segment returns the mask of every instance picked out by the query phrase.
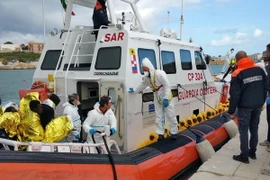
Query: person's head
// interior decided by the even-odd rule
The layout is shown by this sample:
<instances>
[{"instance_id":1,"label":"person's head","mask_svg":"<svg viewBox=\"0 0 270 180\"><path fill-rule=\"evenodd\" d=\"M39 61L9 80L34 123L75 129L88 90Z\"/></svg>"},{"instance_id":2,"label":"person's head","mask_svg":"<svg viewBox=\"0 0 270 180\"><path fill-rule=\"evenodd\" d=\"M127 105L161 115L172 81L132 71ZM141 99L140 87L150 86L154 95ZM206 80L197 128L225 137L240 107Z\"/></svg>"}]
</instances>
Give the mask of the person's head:
<instances>
[{"instance_id":1,"label":"person's head","mask_svg":"<svg viewBox=\"0 0 270 180\"><path fill-rule=\"evenodd\" d=\"M267 58L270 58L270 45L269 43L266 47L266 54Z\"/></svg>"},{"instance_id":2,"label":"person's head","mask_svg":"<svg viewBox=\"0 0 270 180\"><path fill-rule=\"evenodd\" d=\"M6 108L5 111L6 112L18 112L16 108L12 106L10 106Z\"/></svg>"},{"instance_id":3,"label":"person's head","mask_svg":"<svg viewBox=\"0 0 270 180\"><path fill-rule=\"evenodd\" d=\"M112 103L111 102L111 97L107 96L102 96L99 102L100 106L100 110L104 113L111 108Z\"/></svg>"},{"instance_id":4,"label":"person's head","mask_svg":"<svg viewBox=\"0 0 270 180\"><path fill-rule=\"evenodd\" d=\"M97 0L96 4L97 3L101 3L99 4L104 5L106 4L106 0Z\"/></svg>"},{"instance_id":5,"label":"person's head","mask_svg":"<svg viewBox=\"0 0 270 180\"><path fill-rule=\"evenodd\" d=\"M144 70L144 75L147 76L149 76L152 69L153 71L155 69L153 65L149 59L148 58L144 58L142 61L141 65L142 67L143 72Z\"/></svg>"},{"instance_id":6,"label":"person's head","mask_svg":"<svg viewBox=\"0 0 270 180\"><path fill-rule=\"evenodd\" d=\"M54 102L55 106L55 107L60 103L60 99L56 94L52 94L49 99Z\"/></svg>"},{"instance_id":7,"label":"person's head","mask_svg":"<svg viewBox=\"0 0 270 180\"><path fill-rule=\"evenodd\" d=\"M231 48L230 52L231 51L232 54L234 52L234 48Z\"/></svg>"},{"instance_id":8,"label":"person's head","mask_svg":"<svg viewBox=\"0 0 270 180\"><path fill-rule=\"evenodd\" d=\"M68 101L69 103L75 105L73 106L78 106L79 102L79 98L78 94L74 93L68 96Z\"/></svg>"},{"instance_id":9,"label":"person's head","mask_svg":"<svg viewBox=\"0 0 270 180\"><path fill-rule=\"evenodd\" d=\"M36 100L32 100L31 102L30 100L29 108L30 106L30 110L39 114L42 114L43 109L42 108L40 101Z\"/></svg>"},{"instance_id":10,"label":"person's head","mask_svg":"<svg viewBox=\"0 0 270 180\"><path fill-rule=\"evenodd\" d=\"M240 51L238 52L237 52L235 56L236 62L237 63L242 59L248 57L246 52L244 51Z\"/></svg>"}]
</instances>

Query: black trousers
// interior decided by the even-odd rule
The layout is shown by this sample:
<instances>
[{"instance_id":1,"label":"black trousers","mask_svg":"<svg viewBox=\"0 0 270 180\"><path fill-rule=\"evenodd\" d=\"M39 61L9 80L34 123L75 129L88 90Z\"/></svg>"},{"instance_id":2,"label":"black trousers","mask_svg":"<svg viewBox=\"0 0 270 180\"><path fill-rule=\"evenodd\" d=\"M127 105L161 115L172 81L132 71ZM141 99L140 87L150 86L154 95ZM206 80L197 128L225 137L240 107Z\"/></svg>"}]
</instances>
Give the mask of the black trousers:
<instances>
[{"instance_id":1,"label":"black trousers","mask_svg":"<svg viewBox=\"0 0 270 180\"><path fill-rule=\"evenodd\" d=\"M250 109L242 108L238 108L238 117L239 127L240 139L240 143L241 155L245 157L248 157L248 153L251 152L251 153L255 153L257 149L258 139L258 128L260 117L261 112L261 108ZM250 139L249 136L248 131L250 131Z\"/></svg>"},{"instance_id":2,"label":"black trousers","mask_svg":"<svg viewBox=\"0 0 270 180\"><path fill-rule=\"evenodd\" d=\"M266 108L266 112L268 127L267 140L269 143L270 141L270 104L267 104Z\"/></svg>"}]
</instances>

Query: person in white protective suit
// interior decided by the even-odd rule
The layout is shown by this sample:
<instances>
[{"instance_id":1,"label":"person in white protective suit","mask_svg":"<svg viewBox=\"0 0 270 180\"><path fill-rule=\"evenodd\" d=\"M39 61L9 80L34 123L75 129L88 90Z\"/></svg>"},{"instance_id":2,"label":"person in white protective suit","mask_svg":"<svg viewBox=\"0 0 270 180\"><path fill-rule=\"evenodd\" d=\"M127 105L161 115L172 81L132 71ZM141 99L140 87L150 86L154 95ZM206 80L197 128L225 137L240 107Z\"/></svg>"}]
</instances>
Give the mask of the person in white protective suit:
<instances>
[{"instance_id":1,"label":"person in white protective suit","mask_svg":"<svg viewBox=\"0 0 270 180\"><path fill-rule=\"evenodd\" d=\"M111 109L111 97L105 96L103 96L98 103L96 103L93 110L89 111L86 119L83 124L83 128L86 133L88 134L87 137L87 142L90 143L103 143L103 140L101 134L100 136L100 132L104 132L104 126L109 124L110 128L110 134L111 136L116 133L117 127L117 121L113 111ZM100 149L96 147L97 152L100 153Z\"/></svg>"},{"instance_id":2,"label":"person in white protective suit","mask_svg":"<svg viewBox=\"0 0 270 180\"><path fill-rule=\"evenodd\" d=\"M168 82L167 74L162 70L156 70L148 58L144 58L142 61L142 68L144 72L144 76L143 80L140 85L136 88L131 88L130 87L129 92L134 93L132 92L138 93L145 89L148 85L151 88L154 94L154 101L156 116L156 132L159 136L158 141L162 140L164 137L164 131L165 117L166 115L166 119L169 124L171 136L171 139L175 140L176 138L176 134L178 133L177 122L174 110L174 105L171 101L172 99L172 95L169 80Z\"/></svg>"},{"instance_id":3,"label":"person in white protective suit","mask_svg":"<svg viewBox=\"0 0 270 180\"><path fill-rule=\"evenodd\" d=\"M232 55L234 51L233 47L226 55L225 58L223 67L221 73L223 73L227 72L227 71L229 67L229 65L231 61L233 56Z\"/></svg>"},{"instance_id":4,"label":"person in white protective suit","mask_svg":"<svg viewBox=\"0 0 270 180\"><path fill-rule=\"evenodd\" d=\"M69 134L64 140L68 142L79 141L80 137L81 129L81 121L80 116L78 112L78 108L77 107L79 103L79 97L77 94L73 93L73 94L68 96L68 102L64 103L63 106L64 108L63 115L67 115L71 120L73 125L73 129L72 130Z\"/></svg>"}]
</instances>

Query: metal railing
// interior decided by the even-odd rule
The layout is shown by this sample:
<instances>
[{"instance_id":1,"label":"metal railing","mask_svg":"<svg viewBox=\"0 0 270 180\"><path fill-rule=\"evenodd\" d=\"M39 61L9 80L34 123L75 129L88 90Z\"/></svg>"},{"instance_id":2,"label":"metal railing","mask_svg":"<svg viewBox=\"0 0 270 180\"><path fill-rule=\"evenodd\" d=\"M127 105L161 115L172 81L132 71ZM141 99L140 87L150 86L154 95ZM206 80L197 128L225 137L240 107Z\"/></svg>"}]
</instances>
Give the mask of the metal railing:
<instances>
[{"instance_id":1,"label":"metal railing","mask_svg":"<svg viewBox=\"0 0 270 180\"><path fill-rule=\"evenodd\" d=\"M78 30L81 32L77 35L75 42L72 52L69 59L65 74L64 78L65 84L65 92L64 97L65 95L65 100L67 100L67 91L68 83L67 78L69 71L70 66L74 56L75 57L76 57L74 64L74 66L75 68L78 64L79 66L79 58L77 57L93 57L93 53L91 54L79 54L81 49L81 45L97 44L96 43L96 41L94 41L82 42L86 33L92 33L101 29L107 28L110 26L102 26L98 29L86 30L82 32L82 30ZM70 36L71 29L69 29L66 38L65 37L64 45L61 51L61 54L58 60L54 74L54 91L55 93L57 88L56 80L55 79L58 77L56 76L59 71L60 67L59 67L61 60L61 58L65 57L69 57L67 55L63 55L64 50L65 50L67 45L71 43L67 43ZM77 45L78 46L79 46L77 50L76 52ZM114 27L116 28L115 24Z\"/></svg>"},{"instance_id":2,"label":"metal railing","mask_svg":"<svg viewBox=\"0 0 270 180\"><path fill-rule=\"evenodd\" d=\"M91 149L89 148L93 148L100 147L102 150L102 154L108 154L104 143L90 144L92 143L54 143L34 142L19 142L11 140L0 138L0 144L2 144L5 150L10 150L9 146L10 146L14 147L14 151L19 151L19 147L21 146L25 146L27 147L27 151L38 152L55 152L80 153L91 153ZM113 144L118 154L122 154L117 144L114 140L108 140L109 144L108 142L109 150Z\"/></svg>"}]
</instances>

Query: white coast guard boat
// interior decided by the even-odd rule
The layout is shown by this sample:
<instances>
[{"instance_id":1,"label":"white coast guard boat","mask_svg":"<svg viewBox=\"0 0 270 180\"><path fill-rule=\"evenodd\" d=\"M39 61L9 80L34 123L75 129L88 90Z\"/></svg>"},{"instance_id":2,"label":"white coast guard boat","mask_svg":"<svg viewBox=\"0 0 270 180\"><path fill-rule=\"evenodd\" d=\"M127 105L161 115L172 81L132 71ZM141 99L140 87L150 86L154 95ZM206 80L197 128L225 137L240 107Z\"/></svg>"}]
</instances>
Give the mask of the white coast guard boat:
<instances>
[{"instance_id":1,"label":"white coast guard boat","mask_svg":"<svg viewBox=\"0 0 270 180\"><path fill-rule=\"evenodd\" d=\"M48 78L48 74L54 74L54 92L60 97L61 101L57 108L57 114L61 115L63 111L62 104L67 101L67 95L76 92L80 95L82 107L85 116L102 95L108 95L112 97L113 101L113 109L118 120L118 129L116 134L112 137L118 144L123 152L127 152L136 149L140 143L148 139L149 133L155 132L155 114L153 106L153 94L150 88L145 90L143 94L135 95L130 95L127 90L129 87L137 87L141 81L142 77L141 62L143 58L148 57L157 69L163 69L168 75L174 97L173 101L175 105L176 114L179 121L187 118L194 114L200 113L209 109L217 107L220 101L222 87L222 83L215 83L202 55L200 47L192 43L187 43L176 39L175 34L168 34L163 30L160 36L149 33L142 21L137 9L136 4L125 0L122 1L130 3L135 17L133 22L127 22L117 21L112 0L108 0L107 2L112 24L106 29L100 29L97 40L95 42L95 36L91 33L95 30L91 27L80 25L74 28L70 28L71 14L73 4L93 8L95 4L94 0L74 0L68 2L65 19L66 19L62 33L47 39L38 65L34 74L33 81L43 81L49 83Z\"/></svg>"},{"instance_id":2,"label":"white coast guard boat","mask_svg":"<svg viewBox=\"0 0 270 180\"><path fill-rule=\"evenodd\" d=\"M42 81L46 83L50 92L56 93L62 101L57 107L57 115L61 115L63 111L62 104L66 102L68 94L76 92L80 95L84 117L102 95L108 95L112 97L113 108L118 122L117 133L111 137L112 143L116 142L122 154L114 156L115 162L108 161L106 155L94 156L82 154L77 155L72 153L67 156L62 154L48 153L44 156L40 150L40 146L50 146L50 152L55 152L56 146L64 146L58 143L32 143L36 148L30 153L21 152L24 163L36 163L31 158L35 156L41 166L33 166L41 175L44 171L53 173L54 169L50 166L53 162L62 164L54 168L58 169L68 163L77 164L72 166L73 172L83 171L83 167L94 172L85 174L83 178L100 179L112 179L112 174L108 173L107 165L109 169L111 164L117 166L113 176L118 172L123 179L176 179L181 175L186 174L188 169L201 163L195 146L199 135L208 139L216 151L230 138L224 127L225 121L220 117L214 116L223 112L228 103L226 101L228 86L225 87L223 83L215 81L211 74L202 54L202 48L195 44L181 41L176 38L176 34L163 29L159 35L150 34L144 25L135 3L139 1L121 0L131 5L134 15L133 21L116 19L113 0L107 0L107 3L112 24L104 29L100 28L96 42L93 27L78 25L72 29L70 25L72 8L74 4L86 7L93 8L96 0L68 0L65 18L65 25L60 34L48 38L46 42L33 78L33 83ZM168 138L160 142L156 142L155 135L155 110L153 102L153 94L150 88L144 90L142 94L132 95L128 92L129 88L137 87L142 80L143 74L141 63L144 57L149 58L155 67L163 70L167 73L171 86L177 119L179 123L179 135L174 143ZM66 145L72 149L64 152L87 152L84 148L92 145L78 143ZM17 153L5 154L0 161L6 164L13 162L10 158L17 157L16 162L20 161ZM0 140L1 144L12 145L8 140ZM0 164L0 169L5 169L5 167ZM3 177L9 178L8 172ZM14 169L22 169L13 165ZM187 125L191 129L185 130ZM77 167L78 163L82 167ZM219 103L221 99L223 104Z\"/></svg>"}]
</instances>

